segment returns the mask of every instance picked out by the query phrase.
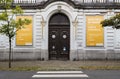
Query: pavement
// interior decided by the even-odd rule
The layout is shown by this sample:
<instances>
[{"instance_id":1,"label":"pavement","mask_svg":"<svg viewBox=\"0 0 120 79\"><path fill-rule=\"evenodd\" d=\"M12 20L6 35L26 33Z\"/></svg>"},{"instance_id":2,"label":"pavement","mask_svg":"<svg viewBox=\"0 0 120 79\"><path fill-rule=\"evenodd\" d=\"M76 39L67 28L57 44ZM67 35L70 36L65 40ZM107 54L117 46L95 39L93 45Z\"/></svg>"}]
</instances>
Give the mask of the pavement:
<instances>
[{"instance_id":1,"label":"pavement","mask_svg":"<svg viewBox=\"0 0 120 79\"><path fill-rule=\"evenodd\" d=\"M12 68L23 67L27 67L25 68L30 67L39 67L43 70L53 70L51 69L56 70L81 70L81 68L79 67L92 66L96 67L99 66L99 67L106 66L115 67L119 67L120 70L120 60L108 60L110 61L103 60L105 61L99 60L94 61L96 60L91 60L87 61L89 60L85 61L87 60L79 61L62 61L54 60L50 60L48 61L13 61L12 64ZM8 68L8 61L0 61L0 68Z\"/></svg>"}]
</instances>

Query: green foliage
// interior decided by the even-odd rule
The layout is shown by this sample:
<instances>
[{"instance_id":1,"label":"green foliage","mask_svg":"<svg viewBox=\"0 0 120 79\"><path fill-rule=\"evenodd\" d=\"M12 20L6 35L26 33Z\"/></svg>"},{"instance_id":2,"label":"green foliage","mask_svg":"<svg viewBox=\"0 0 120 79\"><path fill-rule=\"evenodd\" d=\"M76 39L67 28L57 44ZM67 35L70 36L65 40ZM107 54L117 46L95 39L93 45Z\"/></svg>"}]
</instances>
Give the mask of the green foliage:
<instances>
[{"instance_id":1,"label":"green foliage","mask_svg":"<svg viewBox=\"0 0 120 79\"><path fill-rule=\"evenodd\" d=\"M7 21L8 17L7 13L5 12L3 12L0 16L0 20L5 21Z\"/></svg>"},{"instance_id":2,"label":"green foliage","mask_svg":"<svg viewBox=\"0 0 120 79\"><path fill-rule=\"evenodd\" d=\"M0 6L1 4L3 8L6 9L11 9L11 4L12 6L11 2L14 0L0 0Z\"/></svg>"},{"instance_id":3,"label":"green foliage","mask_svg":"<svg viewBox=\"0 0 120 79\"><path fill-rule=\"evenodd\" d=\"M20 6L16 6L13 10L12 8L12 13L15 14L22 14L23 12L23 11Z\"/></svg>"},{"instance_id":4,"label":"green foliage","mask_svg":"<svg viewBox=\"0 0 120 79\"><path fill-rule=\"evenodd\" d=\"M113 28L120 29L120 14L116 14L116 15L108 19L106 19L103 21L101 23L103 27L110 26L111 27L112 25Z\"/></svg>"},{"instance_id":5,"label":"green foliage","mask_svg":"<svg viewBox=\"0 0 120 79\"><path fill-rule=\"evenodd\" d=\"M0 23L1 21L0 28L0 33L3 34L4 34L10 38L13 38L18 30L22 29L24 26L24 25L28 25L31 21L27 19L21 19L21 18L16 21L17 20L13 17L17 15L22 15L23 13L23 11L20 6L17 6L14 8L11 7L12 1L13 0L0 0L0 4L3 5L4 5L3 10L3 11L0 15Z\"/></svg>"}]
</instances>

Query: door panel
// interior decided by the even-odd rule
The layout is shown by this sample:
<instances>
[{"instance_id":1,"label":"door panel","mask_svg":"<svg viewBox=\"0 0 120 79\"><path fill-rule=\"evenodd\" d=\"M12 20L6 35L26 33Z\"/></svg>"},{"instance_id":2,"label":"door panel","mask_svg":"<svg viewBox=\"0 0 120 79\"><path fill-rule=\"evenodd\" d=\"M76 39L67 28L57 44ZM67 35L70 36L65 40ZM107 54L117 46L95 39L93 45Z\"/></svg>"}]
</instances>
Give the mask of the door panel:
<instances>
[{"instance_id":1,"label":"door panel","mask_svg":"<svg viewBox=\"0 0 120 79\"><path fill-rule=\"evenodd\" d=\"M68 60L69 58L70 43L70 32L69 28L59 28L55 27L57 28L50 28L49 31L49 59L53 59L64 60Z\"/></svg>"},{"instance_id":2,"label":"door panel","mask_svg":"<svg viewBox=\"0 0 120 79\"><path fill-rule=\"evenodd\" d=\"M70 34L69 36L69 29L65 28L63 29L61 29L60 32L60 44L61 42L60 49L60 57L63 59L69 59L69 47L70 49L69 45L70 47L69 42L70 44L69 38Z\"/></svg>"},{"instance_id":3,"label":"door panel","mask_svg":"<svg viewBox=\"0 0 120 79\"><path fill-rule=\"evenodd\" d=\"M49 55L50 59L57 59L58 54L59 50L59 46L57 42L58 42L59 38L59 34L57 29L49 29Z\"/></svg>"}]
</instances>

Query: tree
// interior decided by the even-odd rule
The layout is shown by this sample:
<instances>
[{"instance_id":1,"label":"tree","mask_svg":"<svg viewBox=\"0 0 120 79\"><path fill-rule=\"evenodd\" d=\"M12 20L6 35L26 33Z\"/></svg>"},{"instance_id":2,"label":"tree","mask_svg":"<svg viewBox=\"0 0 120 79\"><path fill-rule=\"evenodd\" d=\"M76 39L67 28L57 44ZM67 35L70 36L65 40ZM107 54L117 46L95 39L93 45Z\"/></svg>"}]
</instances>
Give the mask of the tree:
<instances>
[{"instance_id":1,"label":"tree","mask_svg":"<svg viewBox=\"0 0 120 79\"><path fill-rule=\"evenodd\" d=\"M116 29L120 29L120 14L116 14L116 15L108 19L106 19L103 21L101 23L103 27L110 26L111 28L111 26Z\"/></svg>"},{"instance_id":2,"label":"tree","mask_svg":"<svg viewBox=\"0 0 120 79\"><path fill-rule=\"evenodd\" d=\"M12 40L16 34L16 32L25 27L23 26L26 25L27 25L31 23L31 20L27 19L18 18L20 19L17 20L13 18L18 15L22 15L23 13L23 11L20 6L16 5L15 7L12 6L13 2L13 0L0 0L0 7L2 7L2 9L0 15L0 23L1 21L0 28L0 33L7 36L9 39L9 68L11 68L11 55L12 51L11 48L11 44Z\"/></svg>"}]
</instances>

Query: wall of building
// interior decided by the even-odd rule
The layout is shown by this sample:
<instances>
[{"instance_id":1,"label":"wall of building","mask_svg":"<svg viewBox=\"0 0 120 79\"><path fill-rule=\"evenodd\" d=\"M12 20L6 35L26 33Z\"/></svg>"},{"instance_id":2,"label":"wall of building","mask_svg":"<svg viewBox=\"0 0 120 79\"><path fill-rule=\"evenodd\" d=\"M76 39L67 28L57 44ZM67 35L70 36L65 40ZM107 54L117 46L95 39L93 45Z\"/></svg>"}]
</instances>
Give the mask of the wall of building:
<instances>
[{"instance_id":1,"label":"wall of building","mask_svg":"<svg viewBox=\"0 0 120 79\"><path fill-rule=\"evenodd\" d=\"M104 30L104 45L102 46L94 46L90 47L86 46L86 16L90 15L93 16L99 16L99 15L104 17L104 19L108 18L115 15L115 14L120 12L120 10L116 10L100 9L101 10L95 9L75 9L71 6L68 4L64 2L55 2L50 4L44 9L38 9L28 10L24 10L24 16L26 16L28 15L33 17L33 45L29 46L16 46L16 39L17 38L13 39L12 45L13 49L13 55L12 53L13 59L35 59L41 59L48 60L49 53L48 52L48 30L49 20L52 15L60 12L66 14L70 20L70 56L70 60L91 59L120 59L120 40L119 42L120 36L120 30L116 30L111 27L105 27ZM4 60L8 59L8 47L9 49L8 39L6 36L2 35L0 35L0 60Z\"/></svg>"}]
</instances>

